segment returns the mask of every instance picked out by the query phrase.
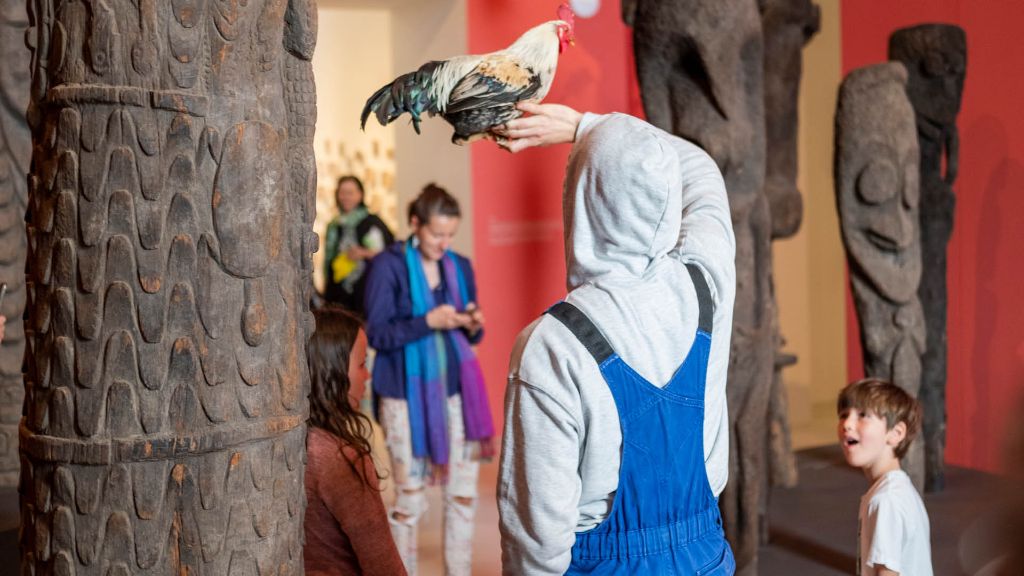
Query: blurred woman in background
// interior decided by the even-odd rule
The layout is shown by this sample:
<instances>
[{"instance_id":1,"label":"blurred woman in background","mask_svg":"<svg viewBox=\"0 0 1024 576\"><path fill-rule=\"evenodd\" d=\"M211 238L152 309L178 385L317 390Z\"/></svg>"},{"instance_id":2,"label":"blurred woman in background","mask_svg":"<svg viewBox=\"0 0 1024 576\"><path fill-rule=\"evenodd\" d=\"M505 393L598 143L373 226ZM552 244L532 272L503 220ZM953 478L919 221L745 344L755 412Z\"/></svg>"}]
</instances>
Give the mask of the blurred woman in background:
<instances>
[{"instance_id":1,"label":"blurred woman in background","mask_svg":"<svg viewBox=\"0 0 1024 576\"><path fill-rule=\"evenodd\" d=\"M445 486L444 547L446 574L460 576L470 574L472 539L477 498L478 459L493 456L493 426L480 366L471 346L482 340L484 319L477 305L475 278L469 260L449 250L460 221L458 202L442 188L430 183L410 205L409 220L413 235L406 241L393 244L375 258L368 274L365 305L369 343L377 352L373 372L373 387L380 420L392 458L392 470L397 490L397 503L389 510L392 533L409 574L417 574L417 525L426 509L425 485L431 480Z\"/></svg>"},{"instance_id":2,"label":"blurred woman in background","mask_svg":"<svg viewBox=\"0 0 1024 576\"><path fill-rule=\"evenodd\" d=\"M394 236L383 221L369 211L365 203L365 192L361 180L354 175L346 175L338 179L335 196L339 214L328 223L324 245L325 254L324 263L325 283L324 298L327 302L340 305L360 316L363 316L363 296L367 261L394 241Z\"/></svg>"}]
</instances>

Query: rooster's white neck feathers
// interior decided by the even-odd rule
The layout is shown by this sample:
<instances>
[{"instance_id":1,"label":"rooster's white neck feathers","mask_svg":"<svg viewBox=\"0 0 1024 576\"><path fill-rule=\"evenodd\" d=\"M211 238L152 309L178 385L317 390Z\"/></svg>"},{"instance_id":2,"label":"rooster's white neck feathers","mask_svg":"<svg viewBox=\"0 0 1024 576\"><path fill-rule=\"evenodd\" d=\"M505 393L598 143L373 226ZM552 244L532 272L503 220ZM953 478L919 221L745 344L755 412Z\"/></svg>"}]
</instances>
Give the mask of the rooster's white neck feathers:
<instances>
[{"instance_id":1,"label":"rooster's white neck feathers","mask_svg":"<svg viewBox=\"0 0 1024 576\"><path fill-rule=\"evenodd\" d=\"M504 52L513 54L531 62L557 63L559 42L558 35L558 29L559 25L568 26L564 21L554 20L543 23L528 30L523 34L510 46Z\"/></svg>"},{"instance_id":2,"label":"rooster's white neck feathers","mask_svg":"<svg viewBox=\"0 0 1024 576\"><path fill-rule=\"evenodd\" d=\"M533 27L520 36L512 45L503 50L489 54L456 57L448 61L448 65L440 67L435 74L432 94L434 101L438 103L439 110L443 115L450 94L459 81L484 59L495 54L506 54L529 64L540 77L542 89L532 98L539 101L545 97L552 82L559 55L559 45L558 30L559 26L569 26L566 22L559 20L552 20Z\"/></svg>"}]
</instances>

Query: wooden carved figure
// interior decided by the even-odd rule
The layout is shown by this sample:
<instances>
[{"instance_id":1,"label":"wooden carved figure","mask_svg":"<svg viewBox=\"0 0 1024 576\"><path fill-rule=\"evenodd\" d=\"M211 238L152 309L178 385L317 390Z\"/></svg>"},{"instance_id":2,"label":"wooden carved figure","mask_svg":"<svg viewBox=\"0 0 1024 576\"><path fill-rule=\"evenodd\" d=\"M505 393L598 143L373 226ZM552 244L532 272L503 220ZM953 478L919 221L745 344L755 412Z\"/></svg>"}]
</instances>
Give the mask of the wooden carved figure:
<instances>
[{"instance_id":1,"label":"wooden carved figure","mask_svg":"<svg viewBox=\"0 0 1024 576\"><path fill-rule=\"evenodd\" d=\"M809 0L765 0L760 3L764 42L764 82L766 138L766 168L765 191L770 207L773 240L793 236L800 227L803 211L802 197L796 185L799 86L802 74L802 49L820 27L820 8ZM766 493L771 485L793 487L797 480L797 469L791 443L788 403L782 372L785 367L796 363L796 356L782 352L784 340L779 330L778 312L776 308L775 328L776 350L769 417L769 436L770 474L766 475ZM767 541L767 521L762 526L762 541Z\"/></svg>"},{"instance_id":2,"label":"wooden carved figure","mask_svg":"<svg viewBox=\"0 0 1024 576\"><path fill-rule=\"evenodd\" d=\"M773 239L790 237L796 233L802 221L803 209L802 197L796 185L799 86L802 74L802 48L820 29L820 8L809 0L764 0L762 10L765 59L764 77L766 137L766 169L765 190L771 209Z\"/></svg>"},{"instance_id":3,"label":"wooden carved figure","mask_svg":"<svg viewBox=\"0 0 1024 576\"><path fill-rule=\"evenodd\" d=\"M20 426L22 574L172 575L187 574L298 574L302 572L303 472L308 385L305 346L311 327L309 307L315 174L312 141L316 111L311 59L316 37L316 6L312 0L30 0L31 93L28 115L33 137L29 180L25 413Z\"/></svg>"},{"instance_id":4,"label":"wooden carved figure","mask_svg":"<svg viewBox=\"0 0 1024 576\"><path fill-rule=\"evenodd\" d=\"M919 195L918 148L913 111L905 92L907 72L901 63L884 63L852 71L841 85L835 124L835 187L843 241L848 259L853 296L860 326L865 376L888 379L916 397L921 383L921 355L925 347L925 319L917 294L922 271L920 234L918 225ZM903 467L920 491L923 487L923 451L920 439L913 443L903 463Z\"/></svg>"},{"instance_id":5,"label":"wooden carved figure","mask_svg":"<svg viewBox=\"0 0 1024 576\"><path fill-rule=\"evenodd\" d=\"M924 411L923 432L926 466L926 491L940 491L944 485L944 454L946 430L947 329L947 247L953 229L955 202L953 184L957 175L959 142L956 120L960 107L966 68L966 39L964 31L955 25L926 24L896 31L890 36L889 59L903 63L908 72L907 93L915 112L920 155L920 222L923 274L918 293L927 321L927 348L922 359L922 378L920 398Z\"/></svg>"},{"instance_id":6,"label":"wooden carved figure","mask_svg":"<svg viewBox=\"0 0 1024 576\"><path fill-rule=\"evenodd\" d=\"M651 123L701 146L716 160L723 174L729 196L736 241L737 288L734 312L728 394L731 445L729 483L719 498L726 529L741 574L755 574L766 490L763 479L768 472L767 443L770 399L774 368L774 303L771 288L771 218L764 188L765 167L764 64L761 17L755 0L638 0L631 6L623 6L624 15L633 19L637 69L646 116Z\"/></svg>"}]
</instances>

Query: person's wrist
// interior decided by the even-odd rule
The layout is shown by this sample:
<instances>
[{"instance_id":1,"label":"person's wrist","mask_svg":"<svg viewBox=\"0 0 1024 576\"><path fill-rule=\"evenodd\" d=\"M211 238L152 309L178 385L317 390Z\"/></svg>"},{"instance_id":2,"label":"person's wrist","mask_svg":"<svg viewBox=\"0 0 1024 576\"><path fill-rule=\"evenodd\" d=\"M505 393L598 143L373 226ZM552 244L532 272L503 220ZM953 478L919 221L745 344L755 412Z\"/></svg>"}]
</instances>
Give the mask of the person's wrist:
<instances>
[{"instance_id":1,"label":"person's wrist","mask_svg":"<svg viewBox=\"0 0 1024 576\"><path fill-rule=\"evenodd\" d=\"M574 141L578 130L583 117L583 114L573 109L570 109L571 116L570 120L572 124L572 135Z\"/></svg>"},{"instance_id":2,"label":"person's wrist","mask_svg":"<svg viewBox=\"0 0 1024 576\"><path fill-rule=\"evenodd\" d=\"M591 126L597 117L595 114L587 112L579 112L574 110L578 115L576 122L573 138L573 142L579 141L583 135Z\"/></svg>"}]
</instances>

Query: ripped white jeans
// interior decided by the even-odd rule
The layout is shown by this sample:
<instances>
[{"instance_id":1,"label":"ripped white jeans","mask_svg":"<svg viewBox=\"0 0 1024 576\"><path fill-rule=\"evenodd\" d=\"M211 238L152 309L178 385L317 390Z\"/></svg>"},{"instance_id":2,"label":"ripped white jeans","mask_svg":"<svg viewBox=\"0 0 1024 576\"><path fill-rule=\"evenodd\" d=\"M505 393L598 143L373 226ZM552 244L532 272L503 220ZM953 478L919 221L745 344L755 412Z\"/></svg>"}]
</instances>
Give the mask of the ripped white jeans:
<instances>
[{"instance_id":1,"label":"ripped white jeans","mask_svg":"<svg viewBox=\"0 0 1024 576\"><path fill-rule=\"evenodd\" d=\"M380 421L391 456L392 468L397 494L396 504L388 511L391 531L408 574L413 576L417 575L417 532L419 522L428 507L425 491L430 472L428 459L413 457L407 403L404 399L379 398ZM469 576L471 572L471 557L475 515L477 504L477 484L480 463L471 456L477 443L466 443L465 438L460 395L456 394L447 399L447 415L450 448L448 481L444 488L444 550L446 576Z\"/></svg>"}]
</instances>

